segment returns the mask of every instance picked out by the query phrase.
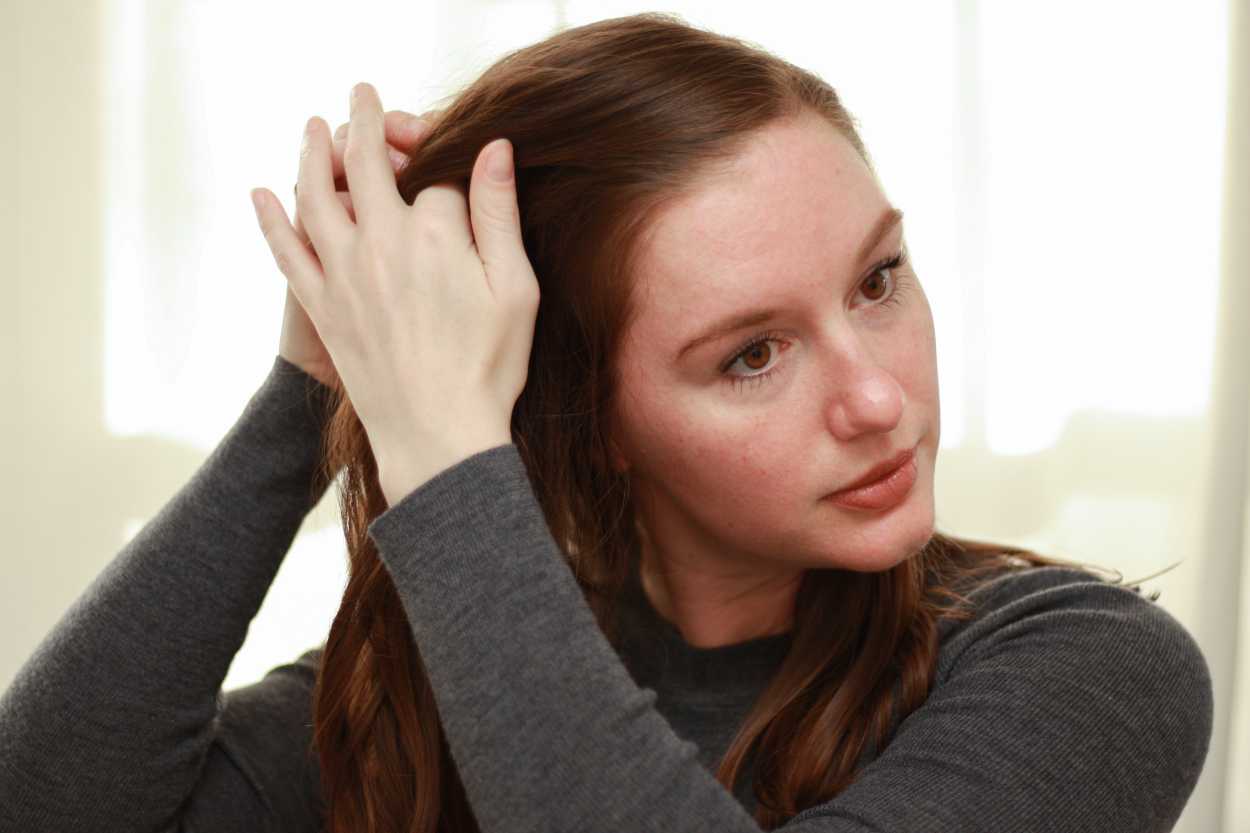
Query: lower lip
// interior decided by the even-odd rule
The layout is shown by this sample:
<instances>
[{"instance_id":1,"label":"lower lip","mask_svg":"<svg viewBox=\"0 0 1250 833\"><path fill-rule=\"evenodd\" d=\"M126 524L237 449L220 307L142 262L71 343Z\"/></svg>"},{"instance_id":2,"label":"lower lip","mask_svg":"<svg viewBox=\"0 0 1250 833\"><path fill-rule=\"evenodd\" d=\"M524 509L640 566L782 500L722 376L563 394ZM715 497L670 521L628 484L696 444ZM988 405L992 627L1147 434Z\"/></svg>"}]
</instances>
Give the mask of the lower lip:
<instances>
[{"instance_id":1,"label":"lower lip","mask_svg":"<svg viewBox=\"0 0 1250 833\"><path fill-rule=\"evenodd\" d=\"M898 505L907 497L914 485L917 475L917 466L914 452L904 464L889 475L869 485L852 490L836 493L826 498L832 502L848 508L877 511L888 509Z\"/></svg>"}]
</instances>

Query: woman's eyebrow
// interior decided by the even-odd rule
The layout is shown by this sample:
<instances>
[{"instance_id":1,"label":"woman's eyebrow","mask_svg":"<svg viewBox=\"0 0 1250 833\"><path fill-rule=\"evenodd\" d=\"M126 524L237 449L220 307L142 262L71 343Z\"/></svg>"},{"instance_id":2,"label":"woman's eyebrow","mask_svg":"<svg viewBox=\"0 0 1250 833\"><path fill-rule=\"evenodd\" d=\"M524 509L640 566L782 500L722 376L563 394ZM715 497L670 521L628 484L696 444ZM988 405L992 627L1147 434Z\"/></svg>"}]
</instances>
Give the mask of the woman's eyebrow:
<instances>
[{"instance_id":1,"label":"woman's eyebrow","mask_svg":"<svg viewBox=\"0 0 1250 833\"><path fill-rule=\"evenodd\" d=\"M887 236L890 231L902 221L903 213L900 209L891 206L881 215L864 240L855 259L856 264L862 264L881 241Z\"/></svg>"},{"instance_id":2,"label":"woman's eyebrow","mask_svg":"<svg viewBox=\"0 0 1250 833\"><path fill-rule=\"evenodd\" d=\"M703 334L690 341L679 350L675 360L680 362L684 355L703 344L720 338L750 326L755 326L777 317L783 310L779 308L771 307L734 313L710 325ZM862 264L880 243L902 220L903 212L897 208L891 206L881 215L865 237L856 256L856 264Z\"/></svg>"}]
</instances>

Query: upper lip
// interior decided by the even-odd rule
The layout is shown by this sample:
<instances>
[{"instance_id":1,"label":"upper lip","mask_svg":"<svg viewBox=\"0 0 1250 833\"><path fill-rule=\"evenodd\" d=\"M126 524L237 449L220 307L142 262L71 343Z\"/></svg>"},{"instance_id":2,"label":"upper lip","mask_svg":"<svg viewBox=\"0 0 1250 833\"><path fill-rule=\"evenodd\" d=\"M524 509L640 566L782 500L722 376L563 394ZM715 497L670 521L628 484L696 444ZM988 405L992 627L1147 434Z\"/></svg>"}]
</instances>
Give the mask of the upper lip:
<instances>
[{"instance_id":1,"label":"upper lip","mask_svg":"<svg viewBox=\"0 0 1250 833\"><path fill-rule=\"evenodd\" d=\"M890 474L907 463L915 451L914 447L896 453L880 463L873 466L861 477L849 485L831 494L837 495L872 484Z\"/></svg>"}]
</instances>

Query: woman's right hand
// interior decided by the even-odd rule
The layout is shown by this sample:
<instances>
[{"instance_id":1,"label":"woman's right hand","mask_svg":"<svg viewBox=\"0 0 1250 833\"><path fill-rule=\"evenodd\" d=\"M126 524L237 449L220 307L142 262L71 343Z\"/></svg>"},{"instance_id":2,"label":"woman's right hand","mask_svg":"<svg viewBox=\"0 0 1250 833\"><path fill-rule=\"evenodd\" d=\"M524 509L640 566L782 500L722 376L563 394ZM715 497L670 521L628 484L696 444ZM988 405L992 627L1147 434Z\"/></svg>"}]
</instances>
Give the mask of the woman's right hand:
<instances>
[{"instance_id":1,"label":"woman's right hand","mask_svg":"<svg viewBox=\"0 0 1250 833\"><path fill-rule=\"evenodd\" d=\"M278 354L328 387L338 377L332 360L313 324L288 283ZM406 163L428 131L429 127L443 110L435 109L418 116L399 110L388 111L385 115L384 124L389 157L396 172ZM332 153L332 171L336 186L336 194L354 222L355 215L347 185L343 160L349 123L343 123L334 133ZM317 257L296 210L292 226L302 243Z\"/></svg>"}]
</instances>

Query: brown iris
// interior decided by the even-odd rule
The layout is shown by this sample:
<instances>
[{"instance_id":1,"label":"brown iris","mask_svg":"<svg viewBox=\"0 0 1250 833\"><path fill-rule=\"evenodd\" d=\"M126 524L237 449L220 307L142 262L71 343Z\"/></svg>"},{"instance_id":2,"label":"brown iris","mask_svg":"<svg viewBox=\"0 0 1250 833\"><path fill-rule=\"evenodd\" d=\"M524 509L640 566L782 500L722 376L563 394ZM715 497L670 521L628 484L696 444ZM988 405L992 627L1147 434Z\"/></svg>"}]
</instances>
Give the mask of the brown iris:
<instances>
[{"instance_id":1,"label":"brown iris","mask_svg":"<svg viewBox=\"0 0 1250 833\"><path fill-rule=\"evenodd\" d=\"M768 342L761 342L742 354L743 361L753 370L757 370L767 365L767 361L771 354L771 350L769 346ZM763 353L763 361L758 365L752 364L753 358Z\"/></svg>"},{"instance_id":2,"label":"brown iris","mask_svg":"<svg viewBox=\"0 0 1250 833\"><path fill-rule=\"evenodd\" d=\"M884 294L886 288L886 284L881 277L882 272L880 271L875 273L866 280L864 286L867 287L874 283L875 283L880 287L880 291ZM873 297L870 290L865 293L873 300L879 300L881 296Z\"/></svg>"}]
</instances>

